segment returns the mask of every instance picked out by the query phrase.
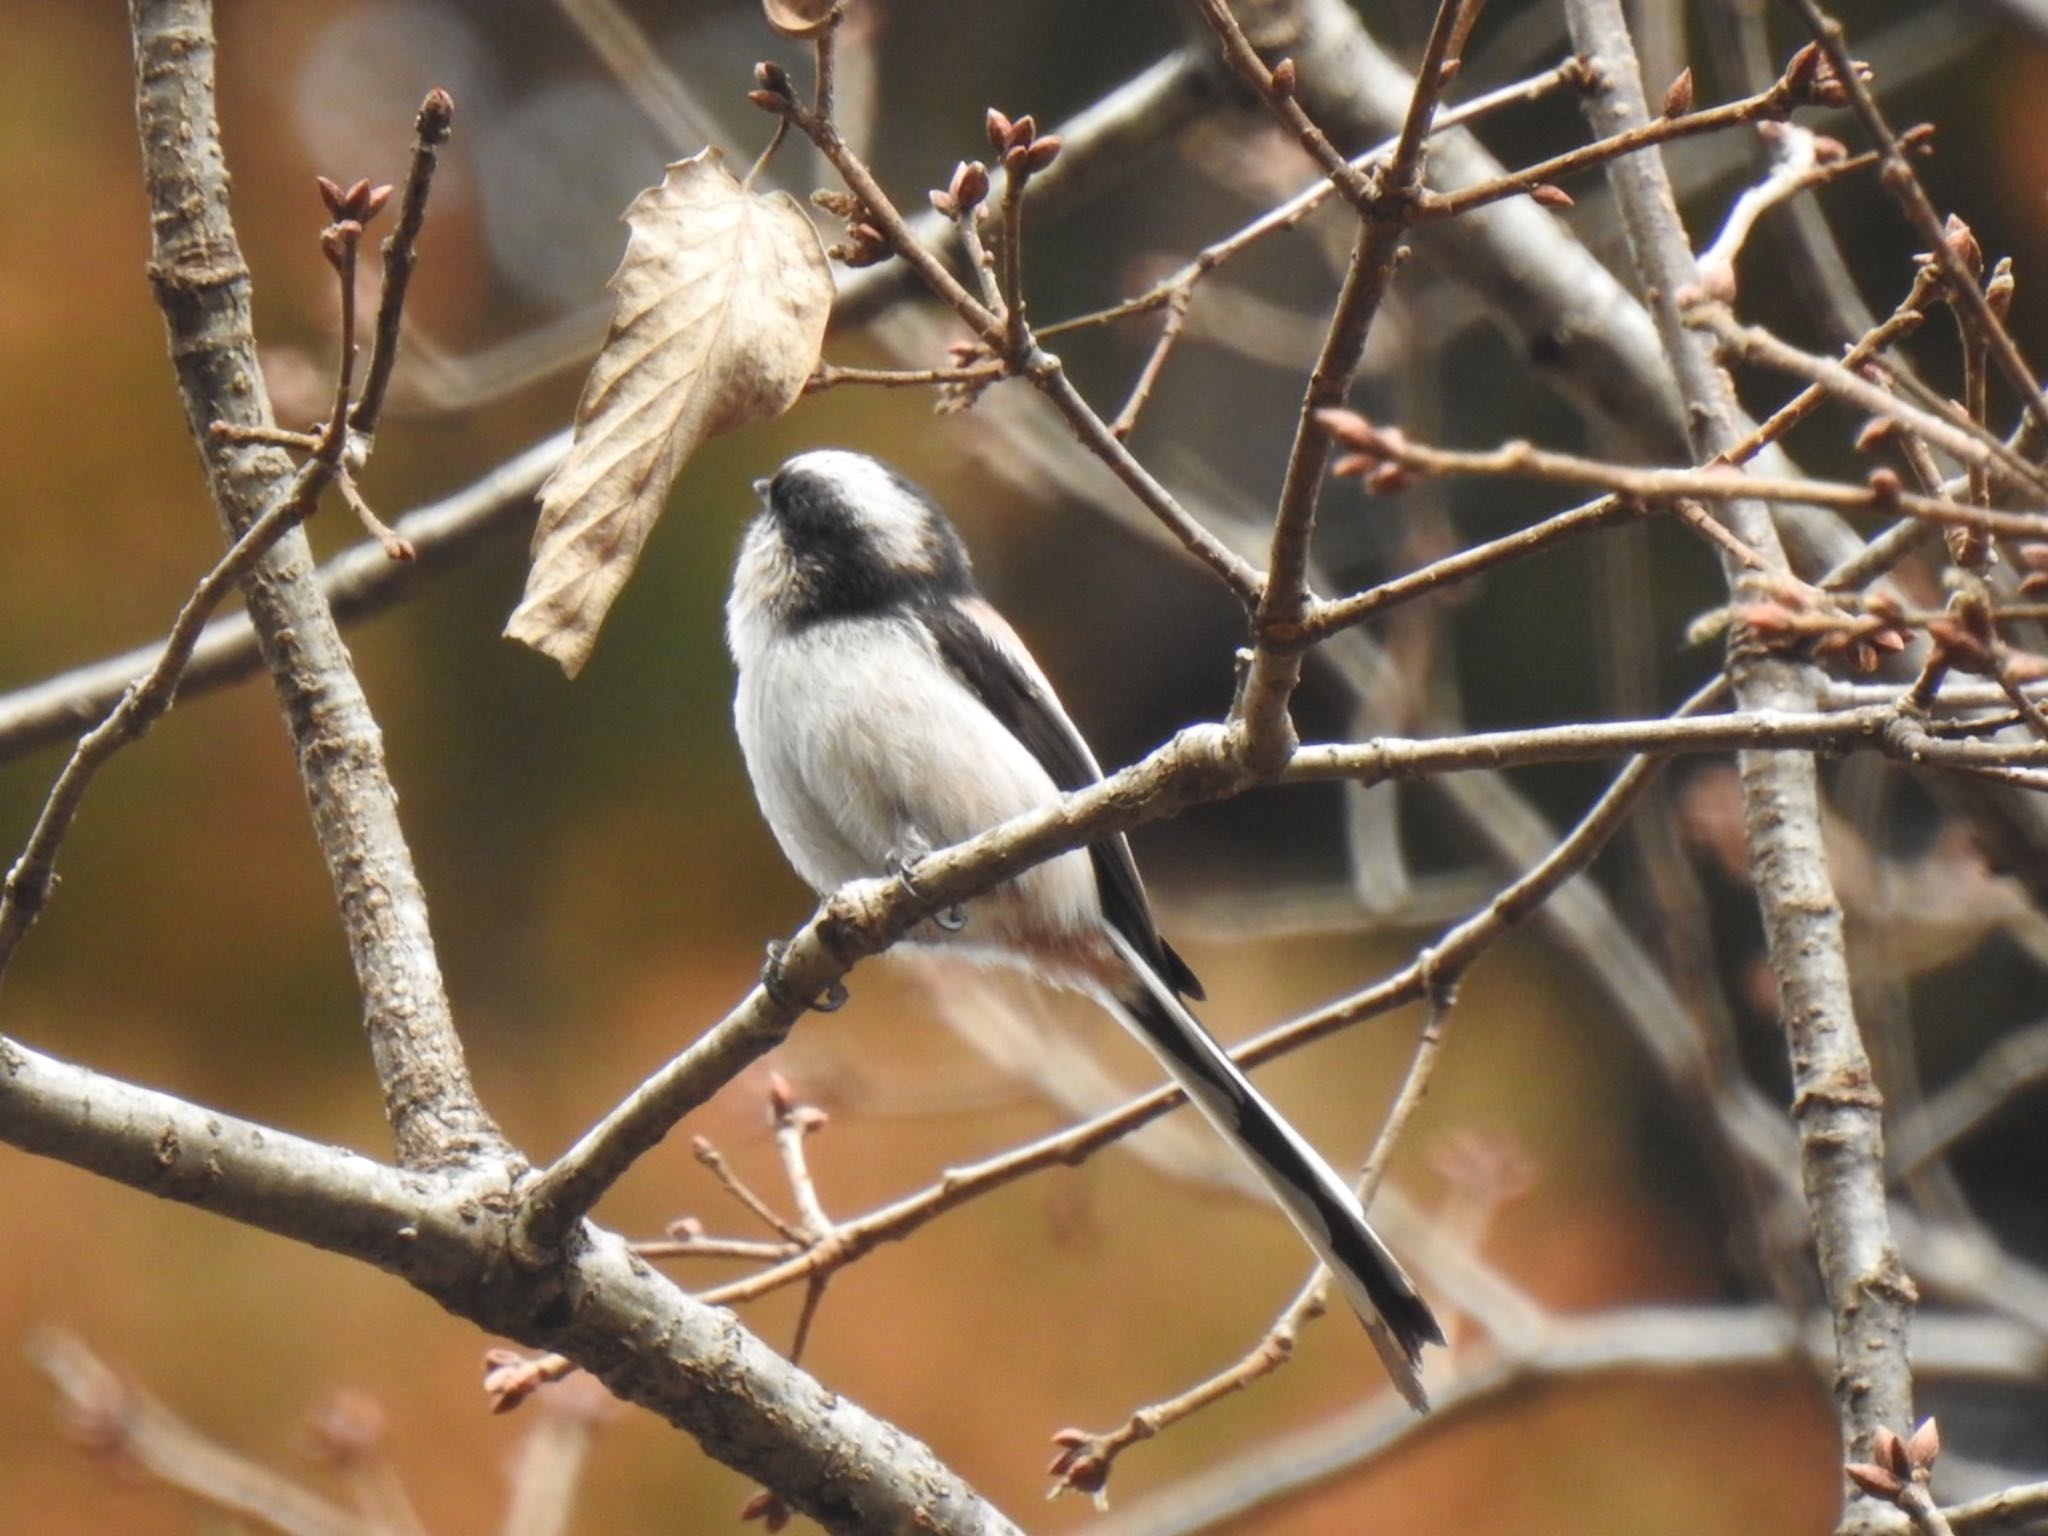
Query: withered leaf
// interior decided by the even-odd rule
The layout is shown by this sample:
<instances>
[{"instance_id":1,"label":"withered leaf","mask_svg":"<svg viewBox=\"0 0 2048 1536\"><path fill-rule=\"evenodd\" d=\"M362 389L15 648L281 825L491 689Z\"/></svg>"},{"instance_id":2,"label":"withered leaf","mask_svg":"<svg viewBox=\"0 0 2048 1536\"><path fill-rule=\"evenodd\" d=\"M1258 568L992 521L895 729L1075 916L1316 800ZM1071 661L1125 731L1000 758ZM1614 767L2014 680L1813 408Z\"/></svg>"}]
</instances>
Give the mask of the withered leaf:
<instances>
[{"instance_id":1,"label":"withered leaf","mask_svg":"<svg viewBox=\"0 0 2048 1536\"><path fill-rule=\"evenodd\" d=\"M699 445L715 435L779 415L793 405L819 358L833 296L828 261L807 214L787 193L757 193L734 180L714 147L670 166L661 186L642 192L626 210L627 251L610 285L616 297L610 332L583 388L570 451L544 484L527 588L504 633L555 659L572 678L587 662L604 616L630 574L679 470Z\"/></svg>"}]
</instances>

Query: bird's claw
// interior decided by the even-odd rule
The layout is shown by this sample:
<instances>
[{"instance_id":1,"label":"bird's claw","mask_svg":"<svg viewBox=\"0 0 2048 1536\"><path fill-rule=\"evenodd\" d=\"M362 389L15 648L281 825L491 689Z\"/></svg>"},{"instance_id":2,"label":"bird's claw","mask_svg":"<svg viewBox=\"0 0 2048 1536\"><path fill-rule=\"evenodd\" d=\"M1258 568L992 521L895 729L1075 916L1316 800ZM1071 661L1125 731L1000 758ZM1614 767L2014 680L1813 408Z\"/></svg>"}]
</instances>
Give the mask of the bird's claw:
<instances>
[{"instance_id":1,"label":"bird's claw","mask_svg":"<svg viewBox=\"0 0 2048 1536\"><path fill-rule=\"evenodd\" d=\"M834 980L818 998L801 1000L789 992L782 975L782 964L788 946L782 940L769 940L765 947L766 955L760 978L762 987L779 1006L798 1007L822 1013L836 1012L848 1002L849 994L842 981Z\"/></svg>"},{"instance_id":2,"label":"bird's claw","mask_svg":"<svg viewBox=\"0 0 2048 1536\"><path fill-rule=\"evenodd\" d=\"M913 895L919 893L919 883L912 871L913 864L927 853L929 849L921 849L914 854L898 853L889 860L891 872ZM955 903L932 916L931 921L941 930L947 933L959 933L966 927L968 919L963 903Z\"/></svg>"}]
</instances>

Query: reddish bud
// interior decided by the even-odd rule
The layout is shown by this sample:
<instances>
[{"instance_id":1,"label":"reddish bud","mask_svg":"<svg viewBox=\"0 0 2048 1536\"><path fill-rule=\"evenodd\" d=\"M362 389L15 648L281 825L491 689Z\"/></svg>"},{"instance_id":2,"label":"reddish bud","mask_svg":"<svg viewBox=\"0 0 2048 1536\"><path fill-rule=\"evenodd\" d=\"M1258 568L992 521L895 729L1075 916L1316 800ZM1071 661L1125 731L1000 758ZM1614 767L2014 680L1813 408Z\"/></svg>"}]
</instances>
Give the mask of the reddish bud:
<instances>
[{"instance_id":1,"label":"reddish bud","mask_svg":"<svg viewBox=\"0 0 2048 1536\"><path fill-rule=\"evenodd\" d=\"M1678 118L1692 112L1695 100L1694 76L1691 68L1687 65L1672 82L1665 95L1662 109L1665 118Z\"/></svg>"},{"instance_id":2,"label":"reddish bud","mask_svg":"<svg viewBox=\"0 0 2048 1536\"><path fill-rule=\"evenodd\" d=\"M1544 207L1559 210L1575 207L1575 201L1563 188L1552 183L1538 183L1530 188L1529 195L1533 201Z\"/></svg>"},{"instance_id":3,"label":"reddish bud","mask_svg":"<svg viewBox=\"0 0 2048 1536\"><path fill-rule=\"evenodd\" d=\"M435 87L427 93L416 117L415 130L417 137L429 145L437 144L449 137L455 106L451 93L444 88Z\"/></svg>"},{"instance_id":4,"label":"reddish bud","mask_svg":"<svg viewBox=\"0 0 2048 1536\"><path fill-rule=\"evenodd\" d=\"M780 1071L770 1071L768 1078L767 1093L772 1112L778 1117L786 1116L797 1103L796 1095L787 1078Z\"/></svg>"},{"instance_id":5,"label":"reddish bud","mask_svg":"<svg viewBox=\"0 0 2048 1536\"><path fill-rule=\"evenodd\" d=\"M1877 417L1866 422L1854 440L1854 446L1860 452L1869 453L1877 450L1894 440L1899 434L1899 425L1895 419L1887 417Z\"/></svg>"},{"instance_id":6,"label":"reddish bud","mask_svg":"<svg viewBox=\"0 0 2048 1536\"><path fill-rule=\"evenodd\" d=\"M767 1488L756 1491L741 1507L739 1518L743 1523L758 1520L762 1522L766 1531L774 1534L786 1528L792 1514L779 1494Z\"/></svg>"},{"instance_id":7,"label":"reddish bud","mask_svg":"<svg viewBox=\"0 0 2048 1536\"><path fill-rule=\"evenodd\" d=\"M1283 99L1292 97L1296 91L1298 82L1297 65L1292 57L1286 57L1276 63L1271 72L1271 87L1274 94Z\"/></svg>"},{"instance_id":8,"label":"reddish bud","mask_svg":"<svg viewBox=\"0 0 2048 1536\"><path fill-rule=\"evenodd\" d=\"M1867 478L1867 484L1874 499L1881 504L1895 504L1904 490L1898 473L1887 467L1873 470Z\"/></svg>"},{"instance_id":9,"label":"reddish bud","mask_svg":"<svg viewBox=\"0 0 2048 1536\"><path fill-rule=\"evenodd\" d=\"M339 184L324 176L315 176L316 184L323 202L331 218L336 219L344 217L346 212L346 192Z\"/></svg>"},{"instance_id":10,"label":"reddish bud","mask_svg":"<svg viewBox=\"0 0 2048 1536\"><path fill-rule=\"evenodd\" d=\"M1024 150L1024 174L1035 174L1048 168L1059 155L1062 145L1062 139L1054 133L1033 140Z\"/></svg>"},{"instance_id":11,"label":"reddish bud","mask_svg":"<svg viewBox=\"0 0 2048 1536\"><path fill-rule=\"evenodd\" d=\"M1904 1481L1884 1467L1871 1463L1850 1463L1845 1468L1846 1475L1860 1490L1869 1495L1887 1500L1895 1500L1905 1487Z\"/></svg>"},{"instance_id":12,"label":"reddish bud","mask_svg":"<svg viewBox=\"0 0 2048 1536\"><path fill-rule=\"evenodd\" d=\"M1314 416L1317 423L1333 440L1356 449L1366 449L1377 445L1377 434L1371 423L1360 414L1347 408L1325 407L1316 410Z\"/></svg>"},{"instance_id":13,"label":"reddish bud","mask_svg":"<svg viewBox=\"0 0 2048 1536\"><path fill-rule=\"evenodd\" d=\"M754 66L754 77L757 85L761 91L768 93L782 101L793 100L794 92L790 79L784 67L773 61L761 61Z\"/></svg>"},{"instance_id":14,"label":"reddish bud","mask_svg":"<svg viewBox=\"0 0 2048 1536\"><path fill-rule=\"evenodd\" d=\"M959 211L970 211L984 201L990 189L990 182L987 167L978 161L957 164L947 190Z\"/></svg>"},{"instance_id":15,"label":"reddish bud","mask_svg":"<svg viewBox=\"0 0 2048 1536\"><path fill-rule=\"evenodd\" d=\"M1910 1476L1911 1466L1903 1440L1887 1426L1879 1425L1873 1433L1873 1459L1900 1477Z\"/></svg>"},{"instance_id":16,"label":"reddish bud","mask_svg":"<svg viewBox=\"0 0 2048 1536\"><path fill-rule=\"evenodd\" d=\"M1035 119L1031 114L1025 114L1014 121L1010 126L1004 145L1006 149L1022 145L1027 146L1033 142L1037 134Z\"/></svg>"},{"instance_id":17,"label":"reddish bud","mask_svg":"<svg viewBox=\"0 0 2048 1536\"><path fill-rule=\"evenodd\" d=\"M1809 42L1792 55L1781 78L1780 84L1787 94L1797 101L1804 98L1821 66L1822 54L1818 43Z\"/></svg>"},{"instance_id":18,"label":"reddish bud","mask_svg":"<svg viewBox=\"0 0 2048 1536\"><path fill-rule=\"evenodd\" d=\"M985 121L986 132L992 147L999 155L1008 148L1010 135L1013 129L1013 124L1007 116L991 106L987 111Z\"/></svg>"}]
</instances>

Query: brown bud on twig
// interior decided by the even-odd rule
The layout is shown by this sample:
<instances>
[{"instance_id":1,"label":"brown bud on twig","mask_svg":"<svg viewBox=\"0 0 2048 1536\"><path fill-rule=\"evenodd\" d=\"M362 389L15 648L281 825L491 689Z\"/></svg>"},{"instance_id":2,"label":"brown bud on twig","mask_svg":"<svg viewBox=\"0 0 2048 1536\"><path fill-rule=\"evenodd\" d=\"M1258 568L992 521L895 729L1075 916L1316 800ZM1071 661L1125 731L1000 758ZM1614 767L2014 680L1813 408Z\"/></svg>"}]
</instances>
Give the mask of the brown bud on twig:
<instances>
[{"instance_id":1,"label":"brown bud on twig","mask_svg":"<svg viewBox=\"0 0 2048 1536\"><path fill-rule=\"evenodd\" d=\"M1957 215L1951 212L1944 224L1944 243L1955 258L1973 278L1981 278L1984 268L1983 250L1970 226Z\"/></svg>"},{"instance_id":2,"label":"brown bud on twig","mask_svg":"<svg viewBox=\"0 0 2048 1536\"><path fill-rule=\"evenodd\" d=\"M694 1241L703 1237L706 1229L702 1220L694 1216L686 1216L675 1219L666 1225L665 1234L669 1238L680 1241Z\"/></svg>"},{"instance_id":3,"label":"brown bud on twig","mask_svg":"<svg viewBox=\"0 0 2048 1536\"><path fill-rule=\"evenodd\" d=\"M1534 184L1529 190L1529 195L1533 201L1544 207L1557 210L1567 209L1575 206L1575 200L1561 187L1553 183Z\"/></svg>"},{"instance_id":4,"label":"brown bud on twig","mask_svg":"<svg viewBox=\"0 0 2048 1536\"><path fill-rule=\"evenodd\" d=\"M1881 507L1895 506L1904 487L1897 472L1887 467L1882 467L1872 471L1867 478L1867 484L1874 500Z\"/></svg>"},{"instance_id":5,"label":"brown bud on twig","mask_svg":"<svg viewBox=\"0 0 2048 1536\"><path fill-rule=\"evenodd\" d=\"M985 200L991 187L987 167L979 161L958 163L947 190L958 212L969 212Z\"/></svg>"},{"instance_id":6,"label":"brown bud on twig","mask_svg":"<svg viewBox=\"0 0 2048 1536\"><path fill-rule=\"evenodd\" d=\"M1911 1464L1907 1456L1905 1444L1897 1434L1886 1426L1880 1425L1875 1430L1873 1436L1873 1451L1875 1460L1900 1477L1910 1476Z\"/></svg>"},{"instance_id":7,"label":"brown bud on twig","mask_svg":"<svg viewBox=\"0 0 2048 1536\"><path fill-rule=\"evenodd\" d=\"M787 1079L780 1071L771 1071L768 1078L767 1093L772 1114L778 1119L787 1116L797 1102L796 1093Z\"/></svg>"},{"instance_id":8,"label":"brown bud on twig","mask_svg":"<svg viewBox=\"0 0 2048 1536\"><path fill-rule=\"evenodd\" d=\"M430 89L423 100L415 121L415 135L428 145L437 145L449 138L455 106L451 93L446 88L437 87Z\"/></svg>"},{"instance_id":9,"label":"brown bud on twig","mask_svg":"<svg viewBox=\"0 0 2048 1536\"><path fill-rule=\"evenodd\" d=\"M1011 125L1005 142L1005 149L1030 145L1038 135L1034 118L1030 113L1017 118Z\"/></svg>"},{"instance_id":10,"label":"brown bud on twig","mask_svg":"<svg viewBox=\"0 0 2048 1536\"><path fill-rule=\"evenodd\" d=\"M1297 67L1293 57L1286 57L1276 63L1271 70L1271 87L1274 94L1281 99L1291 98L1297 89L1298 81Z\"/></svg>"},{"instance_id":11,"label":"brown bud on twig","mask_svg":"<svg viewBox=\"0 0 2048 1536\"><path fill-rule=\"evenodd\" d=\"M768 1532L775 1533L785 1529L791 1517L791 1512L779 1494L768 1488L756 1491L741 1507L739 1518L743 1523L760 1520Z\"/></svg>"},{"instance_id":12,"label":"brown bud on twig","mask_svg":"<svg viewBox=\"0 0 2048 1536\"><path fill-rule=\"evenodd\" d=\"M1055 1433L1052 1438L1058 1450L1048 1465L1048 1474L1056 1479L1055 1492L1071 1490L1100 1498L1109 1476L1111 1462L1097 1450L1097 1437L1077 1428L1066 1428Z\"/></svg>"},{"instance_id":13,"label":"brown bud on twig","mask_svg":"<svg viewBox=\"0 0 2048 1536\"><path fill-rule=\"evenodd\" d=\"M1023 172L1027 175L1035 174L1048 168L1059 155L1063 142L1058 134L1049 134L1036 138L1023 148Z\"/></svg>"},{"instance_id":14,"label":"brown bud on twig","mask_svg":"<svg viewBox=\"0 0 2048 1536\"><path fill-rule=\"evenodd\" d=\"M827 254L851 268L862 268L877 265L895 254L882 232L873 224L862 221L849 226L847 239L833 246Z\"/></svg>"},{"instance_id":15,"label":"brown bud on twig","mask_svg":"<svg viewBox=\"0 0 2048 1536\"><path fill-rule=\"evenodd\" d=\"M1876 451L1896 439L1900 431L1899 423L1891 417L1874 417L1865 423L1854 439L1854 445L1858 452L1868 453Z\"/></svg>"},{"instance_id":16,"label":"brown bud on twig","mask_svg":"<svg viewBox=\"0 0 2048 1536\"><path fill-rule=\"evenodd\" d=\"M764 93L779 102L788 102L794 99L794 90L787 72L778 62L764 60L757 63L754 68L754 76L759 93Z\"/></svg>"},{"instance_id":17,"label":"brown bud on twig","mask_svg":"<svg viewBox=\"0 0 2048 1536\"><path fill-rule=\"evenodd\" d=\"M1796 51L1789 60L1779 83L1787 95L1795 101L1804 99L1820 69L1823 57L1819 43L1809 42Z\"/></svg>"},{"instance_id":18,"label":"brown bud on twig","mask_svg":"<svg viewBox=\"0 0 2048 1536\"><path fill-rule=\"evenodd\" d=\"M1010 119L999 110L992 107L987 110L985 121L986 133L993 149L1000 155L1008 148L1013 125Z\"/></svg>"},{"instance_id":19,"label":"brown bud on twig","mask_svg":"<svg viewBox=\"0 0 2048 1536\"><path fill-rule=\"evenodd\" d=\"M1906 1452L1909 1460L1916 1471L1931 1469L1940 1454L1940 1436L1936 1420L1930 1416L1922 1421L1914 1431L1907 1443Z\"/></svg>"},{"instance_id":20,"label":"brown bud on twig","mask_svg":"<svg viewBox=\"0 0 2048 1536\"><path fill-rule=\"evenodd\" d=\"M1863 1493L1890 1501L1895 1500L1905 1487L1905 1481L1885 1467L1872 1463L1850 1463L1845 1468L1846 1475Z\"/></svg>"},{"instance_id":21,"label":"brown bud on twig","mask_svg":"<svg viewBox=\"0 0 2048 1536\"><path fill-rule=\"evenodd\" d=\"M1692 112L1695 102L1694 75L1688 65L1681 71L1668 88L1663 101L1662 113L1665 118L1678 118Z\"/></svg>"},{"instance_id":22,"label":"brown bud on twig","mask_svg":"<svg viewBox=\"0 0 2048 1536\"><path fill-rule=\"evenodd\" d=\"M2000 258L1985 289L1986 302L1993 315L2002 321L2008 317L2016 288L2012 261L2009 256Z\"/></svg>"},{"instance_id":23,"label":"brown bud on twig","mask_svg":"<svg viewBox=\"0 0 2048 1536\"><path fill-rule=\"evenodd\" d=\"M323 202L331 218L338 219L346 216L346 191L339 184L324 176L316 176L315 180Z\"/></svg>"}]
</instances>

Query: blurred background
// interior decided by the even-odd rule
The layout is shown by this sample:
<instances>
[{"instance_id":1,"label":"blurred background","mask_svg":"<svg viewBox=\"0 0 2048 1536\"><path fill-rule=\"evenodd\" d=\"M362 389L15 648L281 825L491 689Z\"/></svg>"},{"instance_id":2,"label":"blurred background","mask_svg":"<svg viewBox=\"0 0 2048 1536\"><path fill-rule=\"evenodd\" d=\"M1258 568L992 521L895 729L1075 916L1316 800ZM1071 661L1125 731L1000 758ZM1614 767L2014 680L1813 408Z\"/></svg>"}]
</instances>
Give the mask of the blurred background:
<instances>
[{"instance_id":1,"label":"blurred background","mask_svg":"<svg viewBox=\"0 0 2048 1536\"><path fill-rule=\"evenodd\" d=\"M521 586L528 513L349 639L383 729L462 1030L484 1098L517 1145L545 1161L752 985L763 948L811 910L758 819L732 743L720 605L751 481L800 448L835 443L886 456L937 493L1106 764L1227 708L1238 629L1227 596L1145 532L1030 397L937 416L927 393L839 388L694 460L581 681L496 638ZM569 421L633 194L707 139L743 168L767 137L744 93L756 58L804 61L744 4L627 6L698 107L688 142L649 71L608 67L574 9L525 0L226 1L218 9L223 127L274 393L301 423L322 411L336 315L313 176L399 182L420 95L445 85L459 108L420 253L411 352L363 489L387 519L455 491ZM45 1535L230 1529L79 1448L22 1348L39 1327L68 1328L208 1434L276 1467L303 1469L304 1418L344 1387L381 1402L395 1463L433 1532L491 1531L525 1419L486 1413L478 1333L382 1275L14 1153L0 1153L0 1528ZM61 858L61 890L11 970L0 1027L44 1051L382 1157L389 1152L346 956L269 686L254 681L188 700L99 780ZM1303 1278L1293 1234L1236 1192L1198 1127L1180 1124L971 1204L834 1282L804 1360L827 1384L905 1426L1032 1529L1079 1529L1099 1518L1084 1501L1039 1502L1052 1430L1106 1427L1222 1366L1253 1342ZM148 292L126 30L115 8L10 0L0 52L0 691L156 637L219 547ZM1450 1051L1392 1177L1421 1216L1468 1221L1486 1258L1557 1310L1754 1298L1709 1159L1582 948L1539 924L1492 953L1461 994ZM1836 1503L1835 1434L1819 1376L1787 1363L1529 1385L1240 1528L1263 1531L1419 1530L1790 1532L1826 1527ZM1504 828L1575 817L1608 770L1531 772L1490 813L1436 794L1291 789L1189 816L1137 839L1169 932L1210 985L1209 1023L1230 1039L1377 980L1518 868ZM1705 550L1664 528L1572 546L1374 630L1375 656L1311 673L1299 714L1307 738L1649 713L1672 705L1718 662L1682 633L1721 585ZM848 1217L1152 1079L1107 1021L1021 989L889 961L861 968L845 1011L807 1018L772 1064L834 1118L812 1152L827 1209ZM1906 1093L1948 1080L2041 1010L2040 918L1918 789L1864 764L1839 779L1841 874ZM1180 6L857 2L844 105L884 182L907 208L985 147L985 107L1059 123L1189 40ZM1929 184L2020 272L2016 326L2041 355L2048 30L2012 4L1841 7L1897 121L1940 123ZM1226 527L1269 510L1344 242L1342 219L1271 240L1214 282L1133 443L1165 479ZM1224 97L1031 221L1031 313L1043 323L1129 294L1308 181L1300 153ZM1625 933L1671 969L1693 1021L1779 1096L1785 1072L1752 907L1730 845L1728 765L1705 759L1676 772L1645 833L1599 866ZM1612 449L1615 426L1581 420L1485 311L1419 259L1404 270L1357 398L1427 440ZM1320 1323L1288 1371L1129 1454L1112 1487L1128 1503L1382 1390L1362 1337ZM750 1489L650 1415L623 1409L600 1430L574 1530L730 1529ZM1454 486L1372 501L1333 487L1322 548L1334 584L1353 587L1566 503L1539 491ZM1419 1017L1385 1017L1273 1067L1261 1080L1340 1165L1362 1157L1397 1082ZM1957 1191L2022 1257L2045 1262L2039 1099L2006 1110L1956 1152ZM693 1213L714 1232L757 1236L677 1136L642 1163L601 1215L636 1236ZM1867 303L1883 314L1906 289L1914 241L1866 181L1822 196ZM1467 49L1466 95L1550 66L1568 51L1556 5L1493 0ZM1934 1387L1953 1452L2039 1469L2040 1394ZM1743 261L1743 312L1817 348L1833 342L1770 231ZM782 1196L757 1073L691 1119L757 1187ZM1645 38L1654 101L1689 43L1705 104L1736 93L1725 32L1704 13ZM1078 383L1112 414L1154 334L1149 322L1061 341ZM1752 167L1748 140L1719 139L1675 156L1702 242ZM1511 165L1579 141L1576 108L1556 101L1481 130ZM63 755L52 747L0 766L0 845L17 847ZM1611 260L1618 243L1596 178L1577 180L1569 229ZM1810 471L1858 473L1839 415L1791 445ZM1655 889L1655 830L1696 875L1692 926ZM1412 58L1430 7L1369 7L1383 44ZM903 336L843 328L827 359L880 365ZM795 1296L747 1308L748 1324L786 1347ZM361 536L334 506L310 530L324 556ZM826 180L794 144L774 170L799 195ZM1934 327L1918 363L1953 390L1953 349Z\"/></svg>"}]
</instances>

